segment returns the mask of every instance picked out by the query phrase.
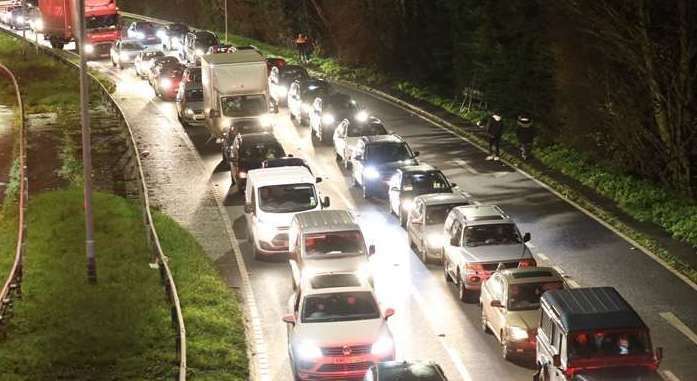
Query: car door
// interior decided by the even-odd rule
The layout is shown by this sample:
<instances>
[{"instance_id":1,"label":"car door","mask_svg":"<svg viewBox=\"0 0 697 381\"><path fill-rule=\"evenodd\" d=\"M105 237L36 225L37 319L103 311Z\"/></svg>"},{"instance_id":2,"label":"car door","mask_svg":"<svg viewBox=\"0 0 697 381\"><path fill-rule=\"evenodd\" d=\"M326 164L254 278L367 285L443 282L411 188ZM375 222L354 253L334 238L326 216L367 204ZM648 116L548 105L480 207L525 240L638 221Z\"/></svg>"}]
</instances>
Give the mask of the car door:
<instances>
[{"instance_id":1,"label":"car door","mask_svg":"<svg viewBox=\"0 0 697 381\"><path fill-rule=\"evenodd\" d=\"M351 158L352 171L354 179L360 184L363 185L362 173L365 162L365 144L359 143L354 154L353 158Z\"/></svg>"},{"instance_id":2,"label":"car door","mask_svg":"<svg viewBox=\"0 0 697 381\"><path fill-rule=\"evenodd\" d=\"M462 261L460 254L463 229L463 226L459 219L455 218L448 232L448 240L445 246L445 254L447 258L445 269L453 279L457 279L456 277L458 273L458 267Z\"/></svg>"},{"instance_id":3,"label":"car door","mask_svg":"<svg viewBox=\"0 0 697 381\"><path fill-rule=\"evenodd\" d=\"M389 184L388 196L391 210L397 215L399 216L400 199L402 180L402 172L398 170L392 177Z\"/></svg>"},{"instance_id":4,"label":"car door","mask_svg":"<svg viewBox=\"0 0 697 381\"><path fill-rule=\"evenodd\" d=\"M424 203L417 199L413 208L409 213L407 224L407 233L419 251L424 250L423 243L422 233L424 208Z\"/></svg>"},{"instance_id":5,"label":"car door","mask_svg":"<svg viewBox=\"0 0 697 381\"><path fill-rule=\"evenodd\" d=\"M491 298L488 304L483 308L488 308L487 314L492 330L497 337L502 340L501 332L505 329L506 321L506 309L501 307L493 307L490 302L493 300L497 300L504 306L506 305L504 300L504 289L505 285L504 281L500 275L497 274L492 277L492 282L489 283L489 293Z\"/></svg>"}]
</instances>

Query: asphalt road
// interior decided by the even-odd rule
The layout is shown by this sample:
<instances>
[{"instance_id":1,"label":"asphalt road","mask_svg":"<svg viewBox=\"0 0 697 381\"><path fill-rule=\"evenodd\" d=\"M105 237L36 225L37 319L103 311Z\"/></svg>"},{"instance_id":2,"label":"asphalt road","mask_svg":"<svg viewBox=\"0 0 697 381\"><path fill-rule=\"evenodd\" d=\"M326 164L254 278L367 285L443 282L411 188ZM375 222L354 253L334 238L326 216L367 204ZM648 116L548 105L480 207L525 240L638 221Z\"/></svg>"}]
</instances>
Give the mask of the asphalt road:
<instances>
[{"instance_id":1,"label":"asphalt road","mask_svg":"<svg viewBox=\"0 0 697 381\"><path fill-rule=\"evenodd\" d=\"M499 163L484 161L484 154L454 135L388 102L348 89L344 89L384 121L387 127L404 137L414 149L421 152L421 160L440 167L448 177L479 202L496 202L518 222L522 231L532 233L532 249L540 265L556 266L570 276L571 282L584 286L614 286L635 307L651 329L654 345L664 347L663 377L667 379L694 380L697 373L697 292L666 269L594 220L574 208L520 173ZM495 339L481 332L479 306L459 303L453 288L446 285L439 266L425 267L408 248L405 234L394 217L389 215L385 201L364 201L357 189L351 188L349 175L336 164L332 147L312 147L307 127L297 127L291 123L286 109L276 115L275 133L288 152L308 159L315 172L325 178L319 189L331 198L333 207L356 210L369 243L377 245L377 255L370 261L376 274L376 289L383 307L394 307L398 313L388 322L396 337L398 359L431 360L441 363L450 379L475 380L527 380L534 372L525 364L515 364L502 360ZM188 212L216 209L207 197L214 196L232 225L234 240L239 246L252 288L252 322L256 341L265 351L257 356L264 359L265 379L290 380L285 325L280 320L291 292L288 265L284 261L262 262L253 259L247 243L241 202L235 187L230 187L229 174L220 163L220 148L209 140L204 128L183 128L177 121L173 103L159 100L145 82L135 78L132 68L117 72L105 60L91 64L114 78L118 84L116 98L124 107L126 117L139 132L139 144L147 148L149 159L161 163L149 169L149 177L165 210L181 210L174 218L187 225L192 225ZM224 226L204 223L200 229L226 231ZM163 181L173 186L159 186Z\"/></svg>"}]
</instances>

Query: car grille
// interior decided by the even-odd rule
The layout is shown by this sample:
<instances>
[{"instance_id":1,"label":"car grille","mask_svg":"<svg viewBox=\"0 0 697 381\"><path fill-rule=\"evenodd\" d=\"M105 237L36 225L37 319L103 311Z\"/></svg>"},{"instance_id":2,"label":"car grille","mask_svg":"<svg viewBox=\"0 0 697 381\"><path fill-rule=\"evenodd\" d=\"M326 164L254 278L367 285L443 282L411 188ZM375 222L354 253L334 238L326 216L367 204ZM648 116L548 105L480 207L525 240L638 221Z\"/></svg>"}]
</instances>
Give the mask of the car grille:
<instances>
[{"instance_id":1,"label":"car grille","mask_svg":"<svg viewBox=\"0 0 697 381\"><path fill-rule=\"evenodd\" d=\"M361 362L357 363L337 364L325 364L321 366L318 370L320 372L349 372L367 370L374 363L370 362Z\"/></svg>"},{"instance_id":2,"label":"car grille","mask_svg":"<svg viewBox=\"0 0 697 381\"><path fill-rule=\"evenodd\" d=\"M367 344L365 345L357 345L349 346L351 356L352 355L357 355L366 354L370 353L371 345ZM322 350L323 355L328 356L344 356L344 347L323 347Z\"/></svg>"}]
</instances>

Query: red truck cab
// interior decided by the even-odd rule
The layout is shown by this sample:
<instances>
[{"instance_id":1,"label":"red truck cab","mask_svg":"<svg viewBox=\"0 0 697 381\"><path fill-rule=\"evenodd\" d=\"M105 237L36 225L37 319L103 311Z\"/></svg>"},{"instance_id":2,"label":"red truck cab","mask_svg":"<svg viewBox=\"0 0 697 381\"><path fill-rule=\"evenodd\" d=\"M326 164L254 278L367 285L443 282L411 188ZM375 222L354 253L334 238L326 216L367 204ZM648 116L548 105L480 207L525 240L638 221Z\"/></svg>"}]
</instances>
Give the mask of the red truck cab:
<instances>
[{"instance_id":1,"label":"red truck cab","mask_svg":"<svg viewBox=\"0 0 697 381\"><path fill-rule=\"evenodd\" d=\"M118 22L118 8L115 0L85 0L85 14L87 41L84 47L84 52L90 57L97 57L108 54L110 46L119 38L120 34ZM62 49L65 44L76 40L77 26L71 0L39 0L39 7L42 16L44 29L44 39L49 40L53 48Z\"/></svg>"}]
</instances>

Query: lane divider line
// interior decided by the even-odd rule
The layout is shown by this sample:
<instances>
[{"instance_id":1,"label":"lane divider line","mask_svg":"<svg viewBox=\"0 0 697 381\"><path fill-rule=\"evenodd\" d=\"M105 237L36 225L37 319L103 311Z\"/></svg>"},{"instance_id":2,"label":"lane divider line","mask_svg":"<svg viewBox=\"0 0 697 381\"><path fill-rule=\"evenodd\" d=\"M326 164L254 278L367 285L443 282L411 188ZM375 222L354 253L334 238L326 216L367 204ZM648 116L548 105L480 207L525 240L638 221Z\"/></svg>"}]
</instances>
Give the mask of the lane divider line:
<instances>
[{"instance_id":1,"label":"lane divider line","mask_svg":"<svg viewBox=\"0 0 697 381\"><path fill-rule=\"evenodd\" d=\"M662 312L658 314L664 319L671 325L680 332L684 335L696 345L697 345L697 334L693 331L675 315L671 312Z\"/></svg>"},{"instance_id":2,"label":"lane divider line","mask_svg":"<svg viewBox=\"0 0 697 381\"><path fill-rule=\"evenodd\" d=\"M669 370L667 370L659 369L658 372L661 377L663 380L668 381L680 381L680 379L676 376Z\"/></svg>"}]
</instances>

